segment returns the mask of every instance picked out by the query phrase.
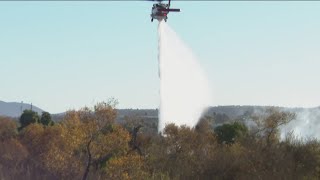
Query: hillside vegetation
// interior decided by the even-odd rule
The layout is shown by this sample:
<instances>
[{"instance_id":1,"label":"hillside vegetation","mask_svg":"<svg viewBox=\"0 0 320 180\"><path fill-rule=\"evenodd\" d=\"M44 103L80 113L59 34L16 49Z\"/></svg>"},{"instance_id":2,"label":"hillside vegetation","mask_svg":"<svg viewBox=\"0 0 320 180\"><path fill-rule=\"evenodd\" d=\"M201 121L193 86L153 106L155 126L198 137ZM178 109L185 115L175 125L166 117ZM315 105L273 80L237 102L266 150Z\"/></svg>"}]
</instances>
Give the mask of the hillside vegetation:
<instances>
[{"instance_id":1,"label":"hillside vegetation","mask_svg":"<svg viewBox=\"0 0 320 180\"><path fill-rule=\"evenodd\" d=\"M202 119L195 128L183 126L178 127L174 124L168 124L162 133L157 133L157 127L156 120L149 121L127 114L122 121L116 121L118 112L115 108L117 102L111 101L98 103L92 108L86 107L79 110L68 111L59 122L53 122L49 113L38 114L29 110L23 113L18 122L8 117L0 117L0 179L23 179L27 180L48 179L90 179L94 180L105 179L150 179L158 180L175 179L188 180L201 179L236 180L260 179L264 180L277 179L320 179L320 144L317 140L309 139L300 140L289 133L285 139L280 141L278 128L295 118L295 114L270 107L263 116L251 116L256 125L249 128L240 121L231 117L227 124L217 124L214 116L207 116Z\"/></svg>"}]
</instances>

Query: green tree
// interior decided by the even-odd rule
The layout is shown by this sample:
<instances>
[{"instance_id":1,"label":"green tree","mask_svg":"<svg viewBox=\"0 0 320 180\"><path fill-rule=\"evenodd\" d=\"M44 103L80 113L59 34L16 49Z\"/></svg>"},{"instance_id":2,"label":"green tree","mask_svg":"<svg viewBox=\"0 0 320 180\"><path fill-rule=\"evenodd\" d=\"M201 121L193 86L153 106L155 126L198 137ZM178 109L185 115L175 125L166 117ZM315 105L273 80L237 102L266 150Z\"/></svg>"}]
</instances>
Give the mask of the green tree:
<instances>
[{"instance_id":1,"label":"green tree","mask_svg":"<svg viewBox=\"0 0 320 180\"><path fill-rule=\"evenodd\" d=\"M20 128L20 130L29 125L33 123L38 123L39 121L39 116L37 112L30 110L24 110L23 114L21 115L19 120L21 125Z\"/></svg>"},{"instance_id":2,"label":"green tree","mask_svg":"<svg viewBox=\"0 0 320 180\"><path fill-rule=\"evenodd\" d=\"M244 124L237 122L235 122L231 124L225 124L221 126L216 127L214 130L218 138L219 143L228 143L226 144L234 143L236 139L238 139L247 135L248 133L248 129Z\"/></svg>"},{"instance_id":3,"label":"green tree","mask_svg":"<svg viewBox=\"0 0 320 180\"><path fill-rule=\"evenodd\" d=\"M53 120L52 122L51 114L47 112L42 112L41 118L40 119L40 123L46 126L50 126L54 124Z\"/></svg>"}]
</instances>

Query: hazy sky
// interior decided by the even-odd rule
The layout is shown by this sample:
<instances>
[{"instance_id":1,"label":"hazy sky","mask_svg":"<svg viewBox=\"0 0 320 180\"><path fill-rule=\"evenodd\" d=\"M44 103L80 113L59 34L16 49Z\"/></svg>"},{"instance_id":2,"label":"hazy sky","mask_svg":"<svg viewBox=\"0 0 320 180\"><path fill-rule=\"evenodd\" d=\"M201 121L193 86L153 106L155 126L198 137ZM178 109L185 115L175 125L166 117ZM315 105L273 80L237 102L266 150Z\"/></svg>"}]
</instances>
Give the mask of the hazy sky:
<instances>
[{"instance_id":1,"label":"hazy sky","mask_svg":"<svg viewBox=\"0 0 320 180\"><path fill-rule=\"evenodd\" d=\"M150 23L150 10L153 2L130 1L124 2L52 2L0 2L0 100L32 103L52 113L61 112L71 108L78 108L86 105L90 106L98 102L113 97L119 100L119 108L157 108L159 103L159 87L157 53L157 22ZM172 6L181 8L183 12L169 15L168 23L194 51L207 73L213 88L213 96L212 105L269 105L292 106L320 106L320 2L184 2L173 2Z\"/></svg>"}]
</instances>

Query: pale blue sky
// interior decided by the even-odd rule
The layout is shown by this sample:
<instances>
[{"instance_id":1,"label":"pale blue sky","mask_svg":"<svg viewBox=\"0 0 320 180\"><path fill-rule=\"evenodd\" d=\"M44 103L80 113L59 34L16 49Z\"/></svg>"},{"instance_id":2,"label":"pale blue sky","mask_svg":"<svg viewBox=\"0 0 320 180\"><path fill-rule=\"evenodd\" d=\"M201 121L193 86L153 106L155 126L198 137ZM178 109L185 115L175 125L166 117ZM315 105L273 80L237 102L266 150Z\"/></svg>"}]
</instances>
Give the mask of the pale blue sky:
<instances>
[{"instance_id":1,"label":"pale blue sky","mask_svg":"<svg viewBox=\"0 0 320 180\"><path fill-rule=\"evenodd\" d=\"M113 97L119 100L119 108L157 108L159 103L159 87L157 53L157 22L151 23L149 17L152 2L67 2L0 2L0 100L30 102L52 113L61 112L71 108L77 108ZM292 106L320 106L320 2L187 2L173 2L172 6L183 9L181 13L169 14L168 23L194 51L207 73L213 89L212 105L269 105Z\"/></svg>"}]
</instances>

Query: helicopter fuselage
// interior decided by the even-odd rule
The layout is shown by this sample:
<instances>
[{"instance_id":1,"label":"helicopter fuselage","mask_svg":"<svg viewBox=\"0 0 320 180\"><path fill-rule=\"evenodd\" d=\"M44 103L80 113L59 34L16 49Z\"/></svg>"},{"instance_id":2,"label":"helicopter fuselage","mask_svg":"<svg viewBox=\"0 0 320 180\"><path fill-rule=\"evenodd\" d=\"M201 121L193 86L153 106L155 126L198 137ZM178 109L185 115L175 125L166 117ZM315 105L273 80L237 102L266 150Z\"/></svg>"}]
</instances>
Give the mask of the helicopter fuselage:
<instances>
[{"instance_id":1,"label":"helicopter fuselage","mask_svg":"<svg viewBox=\"0 0 320 180\"><path fill-rule=\"evenodd\" d=\"M164 20L166 21L168 17L167 16L168 13L170 12L165 9L168 9L168 4L158 3L155 4L154 3L152 8L151 15L151 19L152 17L151 21L153 21L153 19L157 19L159 21Z\"/></svg>"},{"instance_id":2,"label":"helicopter fuselage","mask_svg":"<svg viewBox=\"0 0 320 180\"><path fill-rule=\"evenodd\" d=\"M169 4L161 3L161 2L154 4L153 5L151 13L151 21L152 23L154 19L158 19L156 20L161 21L163 20L167 21L168 17L167 16L169 12L180 12L180 9L171 9L170 6L170 2L169 0Z\"/></svg>"}]
</instances>

